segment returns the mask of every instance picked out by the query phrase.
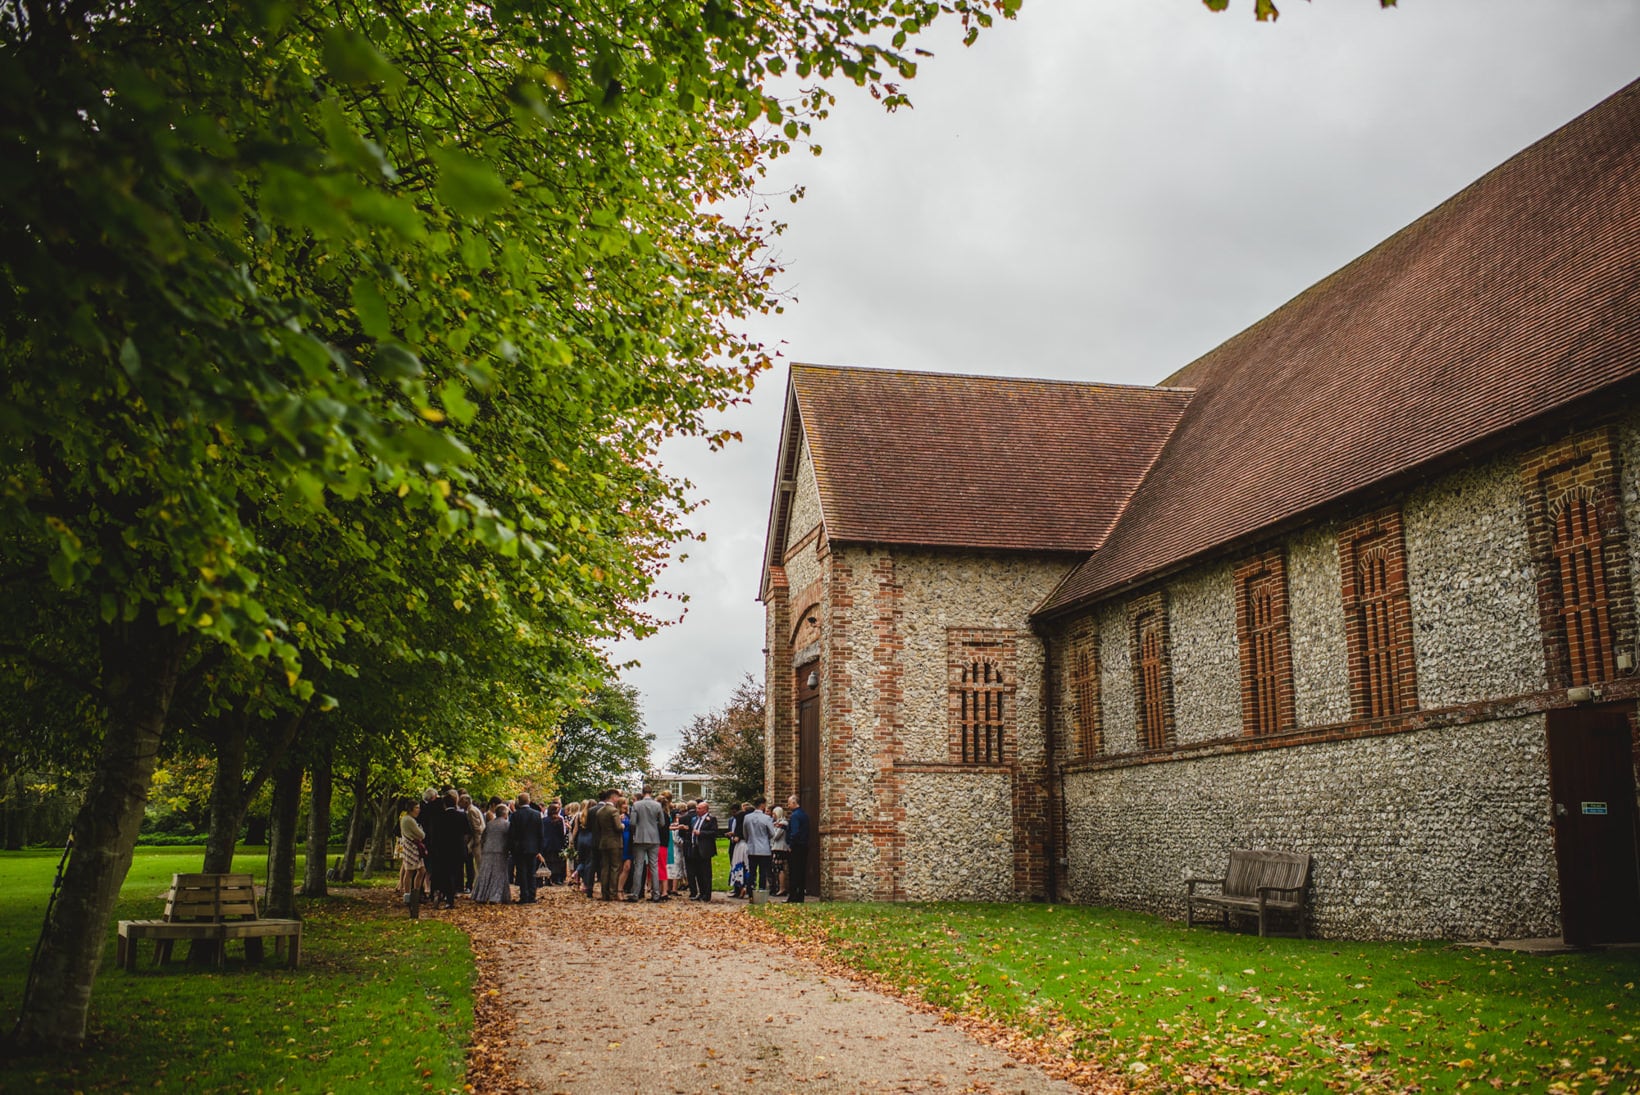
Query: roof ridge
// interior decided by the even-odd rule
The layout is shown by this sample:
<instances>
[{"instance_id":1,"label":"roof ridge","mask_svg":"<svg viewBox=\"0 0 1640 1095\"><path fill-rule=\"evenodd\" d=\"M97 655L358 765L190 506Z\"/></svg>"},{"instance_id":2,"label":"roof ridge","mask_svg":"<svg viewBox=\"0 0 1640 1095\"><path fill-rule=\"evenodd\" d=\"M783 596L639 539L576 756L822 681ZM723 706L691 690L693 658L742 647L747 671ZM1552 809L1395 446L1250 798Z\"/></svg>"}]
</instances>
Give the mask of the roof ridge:
<instances>
[{"instance_id":1,"label":"roof ridge","mask_svg":"<svg viewBox=\"0 0 1640 1095\"><path fill-rule=\"evenodd\" d=\"M790 372L801 369L916 377L959 379L992 382L1033 383L1091 388L1103 388L1150 392L1195 393L1193 386L1136 383L1099 380L1067 379L1047 377L1002 375L990 373L970 373L953 371L910 369L882 366L841 365L822 363L793 361L789 366Z\"/></svg>"}]
</instances>

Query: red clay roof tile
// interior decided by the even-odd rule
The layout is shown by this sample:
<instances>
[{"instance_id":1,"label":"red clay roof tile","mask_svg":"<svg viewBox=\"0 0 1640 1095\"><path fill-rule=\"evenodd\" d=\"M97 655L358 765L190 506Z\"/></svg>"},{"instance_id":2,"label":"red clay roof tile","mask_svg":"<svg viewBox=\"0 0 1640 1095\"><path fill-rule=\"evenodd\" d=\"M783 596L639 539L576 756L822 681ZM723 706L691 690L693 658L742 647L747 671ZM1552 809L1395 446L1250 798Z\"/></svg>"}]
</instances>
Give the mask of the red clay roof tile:
<instances>
[{"instance_id":1,"label":"red clay roof tile","mask_svg":"<svg viewBox=\"0 0 1640 1095\"><path fill-rule=\"evenodd\" d=\"M1640 87L1640 80L1497 168L1416 222L1167 380L1197 392L1159 460L1101 549L1066 580L1041 610L1059 612L1197 557L1482 441L1640 373Z\"/></svg>"},{"instance_id":2,"label":"red clay roof tile","mask_svg":"<svg viewBox=\"0 0 1640 1095\"><path fill-rule=\"evenodd\" d=\"M791 387L812 454L828 538L837 541L1046 552L1086 552L1099 546L1190 400L1189 392L1168 388L956 375L796 364L791 368Z\"/></svg>"}]
</instances>

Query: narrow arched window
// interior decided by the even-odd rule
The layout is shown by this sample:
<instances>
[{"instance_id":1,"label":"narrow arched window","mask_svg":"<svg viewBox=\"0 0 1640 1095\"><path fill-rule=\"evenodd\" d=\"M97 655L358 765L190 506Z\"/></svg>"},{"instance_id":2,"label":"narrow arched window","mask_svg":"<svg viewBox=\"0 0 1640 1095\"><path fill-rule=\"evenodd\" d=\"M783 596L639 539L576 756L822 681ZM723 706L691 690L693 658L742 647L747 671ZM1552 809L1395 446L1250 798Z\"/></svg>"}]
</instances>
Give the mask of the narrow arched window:
<instances>
[{"instance_id":1,"label":"narrow arched window","mask_svg":"<svg viewBox=\"0 0 1640 1095\"><path fill-rule=\"evenodd\" d=\"M1598 509L1586 492L1569 492L1552 513L1552 549L1555 577L1558 585L1560 622L1567 653L1569 683L1574 686L1600 682L1615 676L1614 646L1603 554L1605 544Z\"/></svg>"},{"instance_id":2,"label":"narrow arched window","mask_svg":"<svg viewBox=\"0 0 1640 1095\"><path fill-rule=\"evenodd\" d=\"M994 659L986 656L973 656L962 666L959 697L960 719L961 761L970 764L1003 764L1008 685L1001 668Z\"/></svg>"}]
</instances>

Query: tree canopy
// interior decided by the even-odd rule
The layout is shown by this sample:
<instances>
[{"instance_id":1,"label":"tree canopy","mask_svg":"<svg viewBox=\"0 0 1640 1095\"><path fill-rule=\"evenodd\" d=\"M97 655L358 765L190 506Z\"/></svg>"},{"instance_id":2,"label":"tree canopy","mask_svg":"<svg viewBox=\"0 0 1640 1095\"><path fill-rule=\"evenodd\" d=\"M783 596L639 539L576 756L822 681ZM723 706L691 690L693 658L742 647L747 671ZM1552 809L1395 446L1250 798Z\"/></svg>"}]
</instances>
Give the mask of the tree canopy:
<instances>
[{"instance_id":1,"label":"tree canopy","mask_svg":"<svg viewBox=\"0 0 1640 1095\"><path fill-rule=\"evenodd\" d=\"M722 778L722 793L726 800L748 801L765 790L765 695L762 682L748 672L737 685L729 700L721 707L695 717L683 731L680 746L668 762L674 771L708 773Z\"/></svg>"},{"instance_id":2,"label":"tree canopy","mask_svg":"<svg viewBox=\"0 0 1640 1095\"><path fill-rule=\"evenodd\" d=\"M471 758L523 739L539 757L571 705L608 677L601 644L654 627L641 606L693 503L656 463L666 435L708 433L706 414L745 396L769 353L742 331L745 316L779 306L769 245L781 229L756 187L770 160L800 145L831 102L828 82L854 82L892 108L917 65L911 41L938 17L957 18L973 36L1018 0L869 0L858 4L530 3L19 0L0 8L0 210L0 582L14 611L0 622L0 674L21 696L7 717L8 770L42 762L82 765L89 775L69 866L36 962L51 992L24 1012L23 1038L49 1046L78 1042L114 895L126 871L156 759L180 722L222 768L322 757L357 755L388 767L436 741Z\"/></svg>"},{"instance_id":3,"label":"tree canopy","mask_svg":"<svg viewBox=\"0 0 1640 1095\"><path fill-rule=\"evenodd\" d=\"M553 737L551 756L556 792L565 801L592 798L609 787L625 787L648 771L655 735L645 732L635 687L623 684L607 684L597 688L586 703L578 707L561 723Z\"/></svg>"}]
</instances>

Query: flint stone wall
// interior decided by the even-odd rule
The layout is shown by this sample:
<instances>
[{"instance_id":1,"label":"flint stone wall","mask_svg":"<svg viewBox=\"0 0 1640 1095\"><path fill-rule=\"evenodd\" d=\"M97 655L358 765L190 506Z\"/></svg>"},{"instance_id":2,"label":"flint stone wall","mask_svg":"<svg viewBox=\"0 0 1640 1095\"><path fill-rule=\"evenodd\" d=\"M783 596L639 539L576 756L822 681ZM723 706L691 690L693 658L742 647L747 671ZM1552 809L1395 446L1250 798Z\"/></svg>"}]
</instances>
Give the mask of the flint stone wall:
<instances>
[{"instance_id":1,"label":"flint stone wall","mask_svg":"<svg viewBox=\"0 0 1640 1095\"><path fill-rule=\"evenodd\" d=\"M974 774L906 772L903 779L907 804L903 882L905 899L917 901L951 900L1004 901L1013 899L1013 835L1008 821L1012 810L1010 779L1006 772L987 771ZM993 825L976 825L976 819L993 819Z\"/></svg>"},{"instance_id":2,"label":"flint stone wall","mask_svg":"<svg viewBox=\"0 0 1640 1095\"><path fill-rule=\"evenodd\" d=\"M1040 759L1044 750L1041 724L1043 651L1040 641L1030 629L1029 614L1066 574L1068 563L1026 556L972 556L896 552L896 576L902 588L903 698L900 711L902 756L909 761L950 761L947 629L997 629L1013 631L1016 645L1013 742L1019 759Z\"/></svg>"},{"instance_id":3,"label":"flint stone wall","mask_svg":"<svg viewBox=\"0 0 1640 1095\"><path fill-rule=\"evenodd\" d=\"M1186 870L1203 877L1221 876L1231 848L1261 848L1312 854L1312 929L1321 936L1386 939L1551 936L1559 933L1556 871L1547 818L1548 788L1542 717L1534 716L1487 723L1072 774L1066 784L1071 893L1078 901L1145 910L1183 918Z\"/></svg>"},{"instance_id":4,"label":"flint stone wall","mask_svg":"<svg viewBox=\"0 0 1640 1095\"><path fill-rule=\"evenodd\" d=\"M1135 686L1125 606L1118 603L1101 606L1095 616L1100 646L1102 723L1106 752L1114 754L1137 752L1138 737L1136 721Z\"/></svg>"},{"instance_id":5,"label":"flint stone wall","mask_svg":"<svg viewBox=\"0 0 1640 1095\"><path fill-rule=\"evenodd\" d=\"M1631 581L1637 602L1640 602L1640 412L1634 412L1625 416L1619 424L1617 431L1619 490L1624 521L1628 536ZM1640 757L1637 757L1637 776L1640 776Z\"/></svg>"},{"instance_id":6,"label":"flint stone wall","mask_svg":"<svg viewBox=\"0 0 1640 1095\"><path fill-rule=\"evenodd\" d=\"M787 548L807 534L820 523L822 515L818 488L806 434L800 434L800 451L796 474L795 489L788 518L786 543L782 546ZM801 587L793 582L793 589Z\"/></svg>"},{"instance_id":7,"label":"flint stone wall","mask_svg":"<svg viewBox=\"0 0 1640 1095\"><path fill-rule=\"evenodd\" d=\"M1168 608L1173 676L1176 741L1183 744L1232 736L1241 729L1240 672L1235 613L1235 592L1231 566L1227 563L1191 571L1168 586ZM1129 667L1126 689L1133 692L1132 671ZM1126 720L1131 724L1135 717L1129 713Z\"/></svg>"},{"instance_id":8,"label":"flint stone wall","mask_svg":"<svg viewBox=\"0 0 1640 1095\"><path fill-rule=\"evenodd\" d=\"M1350 717L1348 654L1336 524L1329 522L1295 535L1286 544L1290 640L1292 645L1296 722L1299 727L1341 723Z\"/></svg>"},{"instance_id":9,"label":"flint stone wall","mask_svg":"<svg viewBox=\"0 0 1640 1095\"><path fill-rule=\"evenodd\" d=\"M1536 584L1521 496L1519 454L1512 454L1451 474L1408 493L1402 509L1420 707L1437 708L1538 691L1548 688Z\"/></svg>"}]
</instances>

